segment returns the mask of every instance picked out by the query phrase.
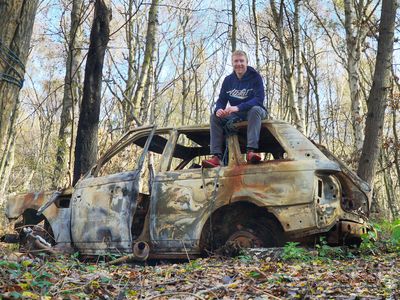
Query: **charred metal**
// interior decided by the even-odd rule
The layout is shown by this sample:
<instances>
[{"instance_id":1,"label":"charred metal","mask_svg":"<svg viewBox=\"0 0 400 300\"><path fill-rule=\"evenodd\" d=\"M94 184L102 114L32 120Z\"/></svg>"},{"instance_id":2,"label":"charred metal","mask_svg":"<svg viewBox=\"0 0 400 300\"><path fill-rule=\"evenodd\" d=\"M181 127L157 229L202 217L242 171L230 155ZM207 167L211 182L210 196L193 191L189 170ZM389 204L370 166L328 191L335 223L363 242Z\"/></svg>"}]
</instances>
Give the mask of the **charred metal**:
<instances>
[{"instance_id":1,"label":"charred metal","mask_svg":"<svg viewBox=\"0 0 400 300\"><path fill-rule=\"evenodd\" d=\"M151 126L138 128L128 132L100 158L91 171L72 188L60 191L9 195L7 200L6 215L11 220L15 219L15 232L2 237L3 242L22 242L29 236L44 247L66 252L77 251L84 255L131 254L138 259L194 257L223 246L227 243L235 243L242 247L263 247L277 246L289 240L301 239L316 235L326 235L330 241L341 242L358 238L366 231L366 219L369 215L370 203L368 185L324 147L315 144L287 123L279 121L263 121L259 149L264 159L259 164L248 164L245 160L246 122L235 124L235 130L227 135L224 167L208 169L200 168L200 163L209 153L209 127L205 126L155 129ZM135 167L118 173L103 175L102 170L112 159L131 145L136 145L141 151ZM157 157L153 172L149 171L147 192L143 187L142 176L145 160L150 154ZM34 230L42 227L45 234L38 235ZM22 228L32 228L32 232Z\"/></svg>"}]
</instances>

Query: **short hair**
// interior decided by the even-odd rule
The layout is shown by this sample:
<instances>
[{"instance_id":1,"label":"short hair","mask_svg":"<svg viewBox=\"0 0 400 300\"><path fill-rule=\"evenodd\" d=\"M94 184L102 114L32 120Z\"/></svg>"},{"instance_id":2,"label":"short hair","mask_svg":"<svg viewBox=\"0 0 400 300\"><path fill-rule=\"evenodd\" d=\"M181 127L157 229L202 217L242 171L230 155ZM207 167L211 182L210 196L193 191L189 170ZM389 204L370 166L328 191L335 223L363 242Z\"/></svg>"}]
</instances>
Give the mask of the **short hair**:
<instances>
[{"instance_id":1,"label":"short hair","mask_svg":"<svg viewBox=\"0 0 400 300\"><path fill-rule=\"evenodd\" d=\"M246 52L245 52L242 50L236 50L232 52L231 57L236 56L243 56L247 59L245 60L248 61L248 58Z\"/></svg>"}]
</instances>

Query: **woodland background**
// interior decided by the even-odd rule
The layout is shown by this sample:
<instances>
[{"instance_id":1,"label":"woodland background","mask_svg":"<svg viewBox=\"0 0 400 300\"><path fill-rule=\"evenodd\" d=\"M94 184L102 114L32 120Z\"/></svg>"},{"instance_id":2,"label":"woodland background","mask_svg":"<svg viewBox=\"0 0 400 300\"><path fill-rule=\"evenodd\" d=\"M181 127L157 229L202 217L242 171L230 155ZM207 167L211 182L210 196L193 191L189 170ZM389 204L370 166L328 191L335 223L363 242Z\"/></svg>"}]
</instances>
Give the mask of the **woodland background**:
<instances>
[{"instance_id":1,"label":"woodland background","mask_svg":"<svg viewBox=\"0 0 400 300\"><path fill-rule=\"evenodd\" d=\"M146 124L169 126L207 124L224 77L231 72L230 53L235 49L245 50L249 56L249 64L259 70L265 80L266 104L271 118L285 120L292 123L307 136L328 148L374 186L374 209L379 218L398 219L400 211L399 110L400 95L398 41L400 26L396 1L355 0L331 1L301 0L223 0L219 1L123 0L16 0L0 2L0 194L53 189L70 185L113 143L128 129Z\"/></svg>"}]
</instances>

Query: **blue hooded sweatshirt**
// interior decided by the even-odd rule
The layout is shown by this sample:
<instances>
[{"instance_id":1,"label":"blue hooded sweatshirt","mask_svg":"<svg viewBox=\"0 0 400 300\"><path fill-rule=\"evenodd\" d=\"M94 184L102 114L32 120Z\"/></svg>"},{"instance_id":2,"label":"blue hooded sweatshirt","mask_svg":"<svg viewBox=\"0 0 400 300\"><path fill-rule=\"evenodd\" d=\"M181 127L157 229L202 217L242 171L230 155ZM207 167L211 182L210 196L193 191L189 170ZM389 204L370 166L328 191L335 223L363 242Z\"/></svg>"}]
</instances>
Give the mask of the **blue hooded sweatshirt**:
<instances>
[{"instance_id":1,"label":"blue hooded sweatshirt","mask_svg":"<svg viewBox=\"0 0 400 300\"><path fill-rule=\"evenodd\" d=\"M240 79L238 78L235 72L229 75L224 79L214 113L220 109L225 109L228 101L231 106L237 106L240 112L245 112L249 110L254 106L259 106L265 108L263 104L265 95L264 92L264 88L262 79L259 73L252 67L248 66L245 75Z\"/></svg>"}]
</instances>

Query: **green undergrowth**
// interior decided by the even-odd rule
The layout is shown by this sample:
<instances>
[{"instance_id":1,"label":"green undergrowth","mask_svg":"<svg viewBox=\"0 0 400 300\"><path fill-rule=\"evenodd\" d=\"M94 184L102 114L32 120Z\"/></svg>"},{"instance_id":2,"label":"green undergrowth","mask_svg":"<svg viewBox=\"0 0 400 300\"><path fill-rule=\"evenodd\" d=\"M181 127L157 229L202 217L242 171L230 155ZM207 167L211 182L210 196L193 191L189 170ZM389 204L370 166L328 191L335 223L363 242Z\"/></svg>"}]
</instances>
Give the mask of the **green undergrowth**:
<instances>
[{"instance_id":1,"label":"green undergrowth","mask_svg":"<svg viewBox=\"0 0 400 300\"><path fill-rule=\"evenodd\" d=\"M355 254L353 253L355 252L353 248L345 247L333 247L329 245L324 238L321 238L319 242L314 249L310 249L306 248L300 246L300 243L296 242L289 242L284 246L283 251L281 256L282 260L289 261L291 260L304 261L322 260L325 261L333 259L345 259L354 258Z\"/></svg>"},{"instance_id":2,"label":"green undergrowth","mask_svg":"<svg viewBox=\"0 0 400 300\"><path fill-rule=\"evenodd\" d=\"M360 246L360 250L362 254L376 254L382 252L395 252L400 253L400 219L391 222L387 221L374 222L370 224L371 230L366 233L362 235L362 242Z\"/></svg>"},{"instance_id":3,"label":"green undergrowth","mask_svg":"<svg viewBox=\"0 0 400 300\"><path fill-rule=\"evenodd\" d=\"M316 245L314 251L300 246L300 243L294 242L289 242L284 246L281 258L284 260L308 261L315 260L345 259L352 258L359 255L364 256L371 255L375 255L383 253L400 253L400 220L396 220L392 222L384 221L369 224L370 230L361 236L361 244L357 247L346 247L348 246L337 247L329 246L324 237L319 239L321 240Z\"/></svg>"}]
</instances>

